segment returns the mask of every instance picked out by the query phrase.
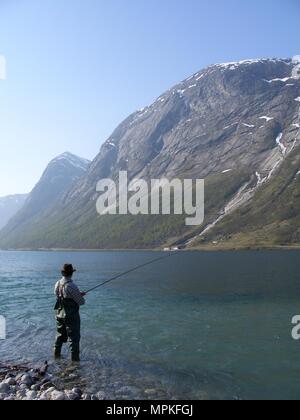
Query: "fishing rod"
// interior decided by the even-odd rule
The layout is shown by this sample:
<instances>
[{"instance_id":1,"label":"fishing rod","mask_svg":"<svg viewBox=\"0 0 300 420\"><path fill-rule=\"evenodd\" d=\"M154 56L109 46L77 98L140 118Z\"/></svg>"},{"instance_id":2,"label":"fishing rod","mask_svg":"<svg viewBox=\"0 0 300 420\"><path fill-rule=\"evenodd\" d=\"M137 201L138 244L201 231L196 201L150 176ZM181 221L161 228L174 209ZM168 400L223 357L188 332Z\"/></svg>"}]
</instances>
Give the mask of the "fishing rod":
<instances>
[{"instance_id":1,"label":"fishing rod","mask_svg":"<svg viewBox=\"0 0 300 420\"><path fill-rule=\"evenodd\" d=\"M87 294L100 288L107 284L108 284L126 275L136 271L140 269L153 264L160 261L170 258L178 253L179 252L172 252L166 256L160 257L152 260L140 265L133 268L127 271L117 275L86 291L85 293Z\"/></svg>"}]
</instances>

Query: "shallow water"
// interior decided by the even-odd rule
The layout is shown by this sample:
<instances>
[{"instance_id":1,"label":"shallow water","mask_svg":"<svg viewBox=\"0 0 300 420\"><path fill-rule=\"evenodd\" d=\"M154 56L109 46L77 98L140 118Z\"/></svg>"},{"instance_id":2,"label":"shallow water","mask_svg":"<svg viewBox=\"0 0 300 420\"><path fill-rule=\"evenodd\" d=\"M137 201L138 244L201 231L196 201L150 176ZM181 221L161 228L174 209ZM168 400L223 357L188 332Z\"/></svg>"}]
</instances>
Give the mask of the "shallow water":
<instances>
[{"instance_id":1,"label":"shallow water","mask_svg":"<svg viewBox=\"0 0 300 420\"><path fill-rule=\"evenodd\" d=\"M67 347L64 360L58 364L52 363L51 368L62 387L78 384L89 391L104 390L109 398L252 399L300 399L300 343L291 339L291 318L300 312L300 251L197 253L181 253L131 274L91 294L82 312L82 363L78 369L69 365ZM59 267L68 260L77 266L76 281L82 289L87 289L114 275L159 256L149 252L58 253L50 252L0 252L0 314L7 318L8 339L0 342L0 361L40 363L52 357L52 347L55 334L53 286L59 276Z\"/></svg>"}]
</instances>

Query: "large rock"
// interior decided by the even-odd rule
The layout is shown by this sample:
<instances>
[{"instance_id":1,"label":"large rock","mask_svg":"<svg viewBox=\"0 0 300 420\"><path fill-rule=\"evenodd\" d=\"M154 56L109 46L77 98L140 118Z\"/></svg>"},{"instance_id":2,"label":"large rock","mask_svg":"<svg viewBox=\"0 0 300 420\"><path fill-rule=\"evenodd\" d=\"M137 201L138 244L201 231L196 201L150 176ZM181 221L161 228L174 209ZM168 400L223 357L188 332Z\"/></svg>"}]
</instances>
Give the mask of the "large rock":
<instances>
[{"instance_id":1,"label":"large rock","mask_svg":"<svg viewBox=\"0 0 300 420\"><path fill-rule=\"evenodd\" d=\"M20 381L22 385L23 384L27 386L30 387L34 384L33 378L29 375L30 374L26 374L22 376Z\"/></svg>"}]
</instances>

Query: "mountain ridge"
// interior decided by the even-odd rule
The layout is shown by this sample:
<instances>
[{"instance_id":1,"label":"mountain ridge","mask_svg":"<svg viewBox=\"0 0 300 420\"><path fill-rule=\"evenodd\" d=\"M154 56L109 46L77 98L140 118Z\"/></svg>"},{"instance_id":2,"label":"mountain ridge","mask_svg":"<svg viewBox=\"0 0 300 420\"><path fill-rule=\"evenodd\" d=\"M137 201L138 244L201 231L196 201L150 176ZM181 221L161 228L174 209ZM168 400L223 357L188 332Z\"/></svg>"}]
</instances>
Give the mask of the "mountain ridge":
<instances>
[{"instance_id":1,"label":"mountain ridge","mask_svg":"<svg viewBox=\"0 0 300 420\"><path fill-rule=\"evenodd\" d=\"M28 196L24 205L14 216L2 230L4 236L12 233L16 229L22 231L23 227L32 220L34 221L36 217L43 217L43 212L48 208L66 191L82 176L87 169L91 161L76 156L69 152L65 152L51 160L44 171L40 179Z\"/></svg>"},{"instance_id":2,"label":"mountain ridge","mask_svg":"<svg viewBox=\"0 0 300 420\"><path fill-rule=\"evenodd\" d=\"M13 194L15 195L10 195L2 197L0 197L0 229L2 229L8 222L22 207L24 205L26 200L28 196L28 194Z\"/></svg>"},{"instance_id":3,"label":"mountain ridge","mask_svg":"<svg viewBox=\"0 0 300 420\"><path fill-rule=\"evenodd\" d=\"M103 145L100 151L83 176L58 198L54 206L45 210L44 220L38 220L34 227L27 226L26 241L20 237L0 239L0 246L19 246L61 248L149 248L178 244L198 247L199 234L201 246L221 240L225 243L229 238L220 234L213 235L215 226L223 222L230 216L253 200L259 190L274 182L287 158L293 153L297 154L300 128L300 57L296 56L292 59L266 59L217 64L201 70L164 93L151 105L134 113L121 123ZM128 171L129 179L136 177L147 179L162 177L201 178L206 179L206 218L203 226L193 229L184 227L183 217L173 216L134 216L99 217L96 212L96 182L103 178L116 178L120 170ZM295 242L292 237L284 240L286 245ZM274 239L274 247L279 240Z\"/></svg>"}]
</instances>

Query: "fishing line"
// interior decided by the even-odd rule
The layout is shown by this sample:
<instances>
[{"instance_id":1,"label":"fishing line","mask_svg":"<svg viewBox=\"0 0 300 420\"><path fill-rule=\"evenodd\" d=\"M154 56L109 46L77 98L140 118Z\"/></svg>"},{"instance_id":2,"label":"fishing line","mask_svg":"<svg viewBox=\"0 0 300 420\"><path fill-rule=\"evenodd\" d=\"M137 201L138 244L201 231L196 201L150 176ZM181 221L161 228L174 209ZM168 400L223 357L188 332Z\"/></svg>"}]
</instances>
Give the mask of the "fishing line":
<instances>
[{"instance_id":1,"label":"fishing line","mask_svg":"<svg viewBox=\"0 0 300 420\"><path fill-rule=\"evenodd\" d=\"M166 256L160 257L152 260L140 265L133 268L127 271L117 275L90 289L85 292L87 294L100 288L107 284L108 284L126 275L136 271L144 267L151 265L155 263L172 257L173 256L174 256L179 252L172 252Z\"/></svg>"}]
</instances>

